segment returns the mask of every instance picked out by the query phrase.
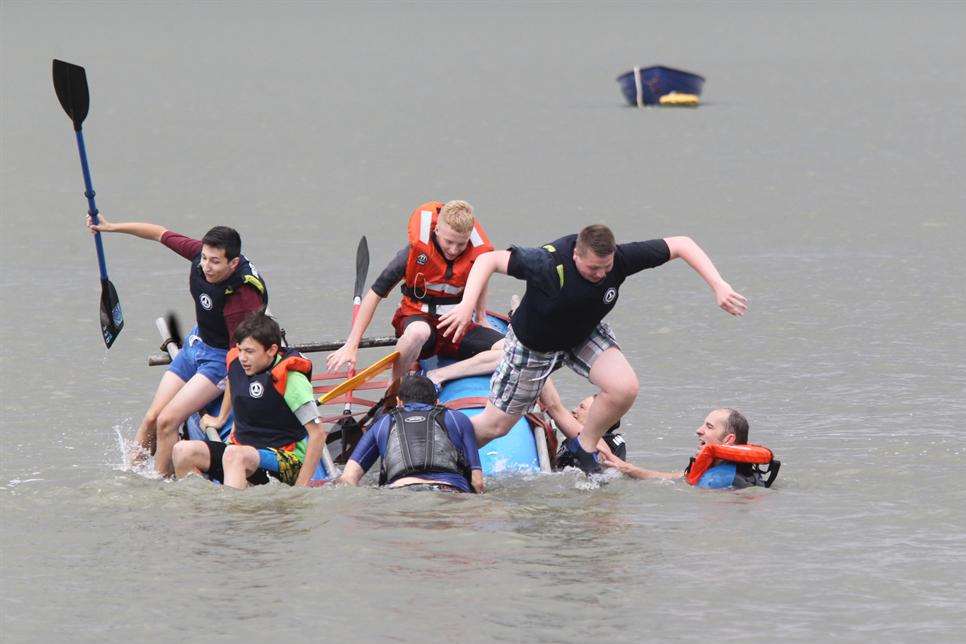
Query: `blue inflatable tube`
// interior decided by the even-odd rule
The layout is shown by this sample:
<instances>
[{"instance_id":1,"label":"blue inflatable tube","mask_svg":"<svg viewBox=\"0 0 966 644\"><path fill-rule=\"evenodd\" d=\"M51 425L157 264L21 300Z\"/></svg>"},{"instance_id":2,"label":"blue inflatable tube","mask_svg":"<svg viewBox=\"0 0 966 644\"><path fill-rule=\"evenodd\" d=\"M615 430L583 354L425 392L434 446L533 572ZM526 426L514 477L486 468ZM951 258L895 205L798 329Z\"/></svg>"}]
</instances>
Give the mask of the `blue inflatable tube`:
<instances>
[{"instance_id":1,"label":"blue inflatable tube","mask_svg":"<svg viewBox=\"0 0 966 644\"><path fill-rule=\"evenodd\" d=\"M540 462L534 436L534 427L524 416L513 426L508 434L492 441L480 449L480 458L484 474L488 476L540 472ZM453 407L471 417L481 413L485 405L485 401L489 394L490 375L465 377L444 383L439 396L440 403ZM429 370L439 365L451 364L454 360L432 358L421 362L422 369ZM506 332L507 324L503 319L489 316L490 325L502 332Z\"/></svg>"}]
</instances>

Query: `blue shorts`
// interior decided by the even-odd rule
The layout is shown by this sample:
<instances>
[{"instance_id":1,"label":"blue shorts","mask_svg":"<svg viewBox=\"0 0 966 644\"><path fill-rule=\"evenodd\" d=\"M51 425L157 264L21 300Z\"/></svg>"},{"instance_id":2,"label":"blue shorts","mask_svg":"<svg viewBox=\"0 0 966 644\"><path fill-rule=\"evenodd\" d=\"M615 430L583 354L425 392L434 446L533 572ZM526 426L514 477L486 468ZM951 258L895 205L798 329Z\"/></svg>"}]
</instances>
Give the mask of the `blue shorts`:
<instances>
[{"instance_id":1,"label":"blue shorts","mask_svg":"<svg viewBox=\"0 0 966 644\"><path fill-rule=\"evenodd\" d=\"M198 335L198 330L196 326L189 332L184 341L182 349L171 363L168 370L172 372L186 382L197 373L204 376L216 385L220 385L227 373L226 358L228 350L211 347L203 342Z\"/></svg>"}]
</instances>

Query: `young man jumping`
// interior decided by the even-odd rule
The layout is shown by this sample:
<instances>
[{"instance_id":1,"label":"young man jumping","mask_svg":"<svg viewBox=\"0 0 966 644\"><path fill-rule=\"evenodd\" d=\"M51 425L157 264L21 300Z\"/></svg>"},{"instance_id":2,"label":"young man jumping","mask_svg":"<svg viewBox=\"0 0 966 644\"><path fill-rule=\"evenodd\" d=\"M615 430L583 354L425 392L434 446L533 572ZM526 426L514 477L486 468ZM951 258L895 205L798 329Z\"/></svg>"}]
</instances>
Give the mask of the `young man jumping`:
<instances>
[{"instance_id":1,"label":"young man jumping","mask_svg":"<svg viewBox=\"0 0 966 644\"><path fill-rule=\"evenodd\" d=\"M539 248L512 247L506 251L496 251L480 256L473 266L461 304L441 318L438 327L444 335L459 338L469 324L476 301L494 270L526 281L526 293L512 317L502 359L491 380L490 398L483 412L472 419L480 447L506 433L534 404L547 377L563 364L600 388L579 435L564 442L581 468L588 473L601 471L595 447L608 429L632 406L639 389L635 372L625 358L609 325L601 321L616 305L620 286L629 275L682 258L710 285L718 305L727 312L738 317L747 310L747 300L724 281L706 253L690 238L682 236L616 245L613 233L604 225L593 225Z\"/></svg>"},{"instance_id":2,"label":"young man jumping","mask_svg":"<svg viewBox=\"0 0 966 644\"><path fill-rule=\"evenodd\" d=\"M197 323L185 340L183 348L163 376L151 404L138 429L136 440L143 449L151 451L155 457L155 468L162 475L169 476L174 473L171 457L172 449L178 440L178 429L190 415L201 409L221 394L226 371L225 359L235 328L248 316L266 305L269 296L264 281L250 262L240 254L241 240L237 230L223 226L215 226L200 240L193 239L151 223L111 223L101 215L96 226L88 216L89 229L105 233L122 233L161 243L191 262L189 274L189 288L195 307Z\"/></svg>"}]
</instances>

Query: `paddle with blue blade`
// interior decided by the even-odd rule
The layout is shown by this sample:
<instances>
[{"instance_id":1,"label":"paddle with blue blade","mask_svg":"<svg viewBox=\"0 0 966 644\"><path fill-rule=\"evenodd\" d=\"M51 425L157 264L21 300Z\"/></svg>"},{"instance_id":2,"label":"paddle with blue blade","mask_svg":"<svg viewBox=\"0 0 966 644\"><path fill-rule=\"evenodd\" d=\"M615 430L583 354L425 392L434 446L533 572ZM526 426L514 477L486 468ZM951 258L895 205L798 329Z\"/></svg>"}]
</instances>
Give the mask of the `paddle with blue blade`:
<instances>
[{"instance_id":1,"label":"paddle with blue blade","mask_svg":"<svg viewBox=\"0 0 966 644\"><path fill-rule=\"evenodd\" d=\"M61 105L73 123L75 132L85 186L85 196L88 202L88 212L94 224L98 223L98 210L95 203L95 192L93 188L82 129L82 124L88 113L89 107L89 91L84 68L79 66L55 59L52 66L53 81L56 94ZM123 315L116 290L108 277L105 257L100 232L95 232L95 241L101 282L100 321L103 338L107 348L111 347L124 325Z\"/></svg>"}]
</instances>

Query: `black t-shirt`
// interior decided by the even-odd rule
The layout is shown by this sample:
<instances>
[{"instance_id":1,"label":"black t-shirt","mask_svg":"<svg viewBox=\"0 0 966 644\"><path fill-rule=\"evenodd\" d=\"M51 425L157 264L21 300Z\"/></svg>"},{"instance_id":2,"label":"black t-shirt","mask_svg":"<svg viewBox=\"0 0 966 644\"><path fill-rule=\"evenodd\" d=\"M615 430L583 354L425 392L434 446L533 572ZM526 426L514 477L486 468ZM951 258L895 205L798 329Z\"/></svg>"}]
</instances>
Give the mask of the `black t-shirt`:
<instances>
[{"instance_id":1,"label":"black t-shirt","mask_svg":"<svg viewBox=\"0 0 966 644\"><path fill-rule=\"evenodd\" d=\"M384 269L373 283L371 289L378 295L383 298L387 297L392 289L404 278L409 252L409 244L399 251Z\"/></svg>"},{"instance_id":2,"label":"black t-shirt","mask_svg":"<svg viewBox=\"0 0 966 644\"><path fill-rule=\"evenodd\" d=\"M515 336L528 348L542 352L569 350L586 340L597 325L613 308L618 298L620 286L627 277L642 270L659 266L670 260L670 252L664 239L618 244L615 253L613 269L599 282L592 283L581 276L572 260L577 235L569 235L540 248L511 247L507 274L527 282L526 292L511 321Z\"/></svg>"}]
</instances>

